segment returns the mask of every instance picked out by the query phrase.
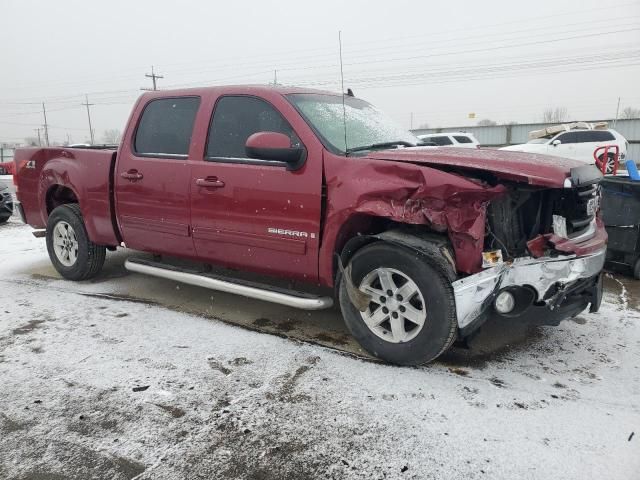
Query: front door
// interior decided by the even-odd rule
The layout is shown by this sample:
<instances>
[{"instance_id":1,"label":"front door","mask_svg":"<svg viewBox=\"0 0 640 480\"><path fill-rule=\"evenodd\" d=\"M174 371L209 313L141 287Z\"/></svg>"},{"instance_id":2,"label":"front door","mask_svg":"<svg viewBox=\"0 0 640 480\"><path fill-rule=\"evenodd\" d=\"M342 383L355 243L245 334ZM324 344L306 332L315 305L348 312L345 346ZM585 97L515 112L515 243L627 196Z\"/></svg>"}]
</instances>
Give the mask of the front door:
<instances>
[{"instance_id":1,"label":"front door","mask_svg":"<svg viewBox=\"0 0 640 480\"><path fill-rule=\"evenodd\" d=\"M202 162L192 162L191 195L191 210L194 244L199 257L212 263L261 273L277 273L288 278L316 281L317 277L320 221L322 169L322 151L316 139L308 137L306 162L296 171L288 170L286 164L276 161L248 159L245 150L247 137L257 132L268 131L283 133L290 137L292 144L303 143L299 135L274 105L261 98L250 96L229 95L216 98Z\"/></svg>"},{"instance_id":2,"label":"front door","mask_svg":"<svg viewBox=\"0 0 640 480\"><path fill-rule=\"evenodd\" d=\"M190 204L189 200L190 176L189 152L194 121L201 101L198 97L155 98L138 107L139 122L136 128L128 132L122 145L114 174L117 215L121 232L127 247L158 253L191 257L195 253L190 231Z\"/></svg>"},{"instance_id":3,"label":"front door","mask_svg":"<svg viewBox=\"0 0 640 480\"><path fill-rule=\"evenodd\" d=\"M551 151L550 154L573 159L584 160L581 156L581 152L576 148L581 144L579 143L580 132L566 132L555 138L561 141L561 144L557 145L557 147L550 147Z\"/></svg>"}]
</instances>

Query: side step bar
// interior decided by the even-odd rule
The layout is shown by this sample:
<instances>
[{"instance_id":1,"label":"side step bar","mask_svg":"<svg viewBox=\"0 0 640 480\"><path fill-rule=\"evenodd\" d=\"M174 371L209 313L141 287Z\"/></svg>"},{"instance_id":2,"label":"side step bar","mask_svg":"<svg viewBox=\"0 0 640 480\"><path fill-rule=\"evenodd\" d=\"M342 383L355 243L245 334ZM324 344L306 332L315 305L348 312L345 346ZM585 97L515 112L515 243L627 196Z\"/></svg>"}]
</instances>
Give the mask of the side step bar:
<instances>
[{"instance_id":1,"label":"side step bar","mask_svg":"<svg viewBox=\"0 0 640 480\"><path fill-rule=\"evenodd\" d=\"M292 291L271 286L242 280L230 280L217 275L179 268L171 265L140 259L129 258L125 262L125 268L130 271L167 279L219 291L236 294L251 298L305 310L318 310L333 307L333 298L317 296L302 292Z\"/></svg>"}]
</instances>

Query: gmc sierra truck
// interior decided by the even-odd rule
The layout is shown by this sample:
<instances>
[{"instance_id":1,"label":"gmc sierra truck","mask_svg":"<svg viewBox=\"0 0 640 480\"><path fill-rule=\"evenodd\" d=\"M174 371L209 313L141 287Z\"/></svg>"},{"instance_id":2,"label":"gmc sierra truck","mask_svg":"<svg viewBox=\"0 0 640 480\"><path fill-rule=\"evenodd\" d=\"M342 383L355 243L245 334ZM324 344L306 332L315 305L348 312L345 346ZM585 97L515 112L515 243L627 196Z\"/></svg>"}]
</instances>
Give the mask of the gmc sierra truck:
<instances>
[{"instance_id":1,"label":"gmc sierra truck","mask_svg":"<svg viewBox=\"0 0 640 480\"><path fill-rule=\"evenodd\" d=\"M553 325L588 308L596 312L601 301L603 267L607 236L599 216L600 174L596 167L573 160L534 154L483 149L447 149L421 145L419 139L394 124L370 104L353 96L297 88L230 86L144 93L137 101L118 149L64 148L26 148L15 151L17 207L25 223L45 231L50 260L63 278L79 281L99 275L107 251L122 247L154 254L128 258L124 266L132 271L308 310L328 308L337 300L349 330L367 352L395 364L418 364L434 360L456 340L471 336L487 319L497 315L518 322ZM261 280L241 278L245 272L261 276Z\"/></svg>"}]
</instances>

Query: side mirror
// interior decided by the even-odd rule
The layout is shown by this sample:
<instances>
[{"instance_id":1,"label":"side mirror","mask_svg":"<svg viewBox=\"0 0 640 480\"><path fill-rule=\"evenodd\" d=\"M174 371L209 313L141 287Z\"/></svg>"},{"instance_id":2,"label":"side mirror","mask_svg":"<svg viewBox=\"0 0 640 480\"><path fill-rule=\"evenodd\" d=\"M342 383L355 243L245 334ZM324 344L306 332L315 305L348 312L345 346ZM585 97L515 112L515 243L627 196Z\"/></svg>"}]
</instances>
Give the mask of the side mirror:
<instances>
[{"instance_id":1,"label":"side mirror","mask_svg":"<svg viewBox=\"0 0 640 480\"><path fill-rule=\"evenodd\" d=\"M280 161L289 164L289 168L294 168L304 161L306 154L306 150L302 147L292 147L290 138L284 134L276 132L265 131L263 132L257 132L248 137L245 146L246 153L249 158L265 160Z\"/></svg>"},{"instance_id":2,"label":"side mirror","mask_svg":"<svg viewBox=\"0 0 640 480\"><path fill-rule=\"evenodd\" d=\"M556 147L562 143L561 140L557 139L555 140L553 140L551 144L555 147Z\"/></svg>"}]
</instances>

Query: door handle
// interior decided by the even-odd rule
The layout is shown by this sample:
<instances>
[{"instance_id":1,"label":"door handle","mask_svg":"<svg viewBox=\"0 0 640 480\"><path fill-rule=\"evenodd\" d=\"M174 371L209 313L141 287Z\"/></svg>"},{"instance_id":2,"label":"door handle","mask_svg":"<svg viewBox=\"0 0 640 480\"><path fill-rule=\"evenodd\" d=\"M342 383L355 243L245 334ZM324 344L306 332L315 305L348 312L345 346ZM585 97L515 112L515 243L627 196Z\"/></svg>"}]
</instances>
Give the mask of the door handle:
<instances>
[{"instance_id":1,"label":"door handle","mask_svg":"<svg viewBox=\"0 0 640 480\"><path fill-rule=\"evenodd\" d=\"M208 176L210 177L196 179L196 185L201 187L210 188L221 188L225 186L225 183L214 176Z\"/></svg>"},{"instance_id":2,"label":"door handle","mask_svg":"<svg viewBox=\"0 0 640 480\"><path fill-rule=\"evenodd\" d=\"M126 172L120 173L121 177L132 181L139 180L143 178L143 174L139 173L136 169L131 169Z\"/></svg>"}]
</instances>

